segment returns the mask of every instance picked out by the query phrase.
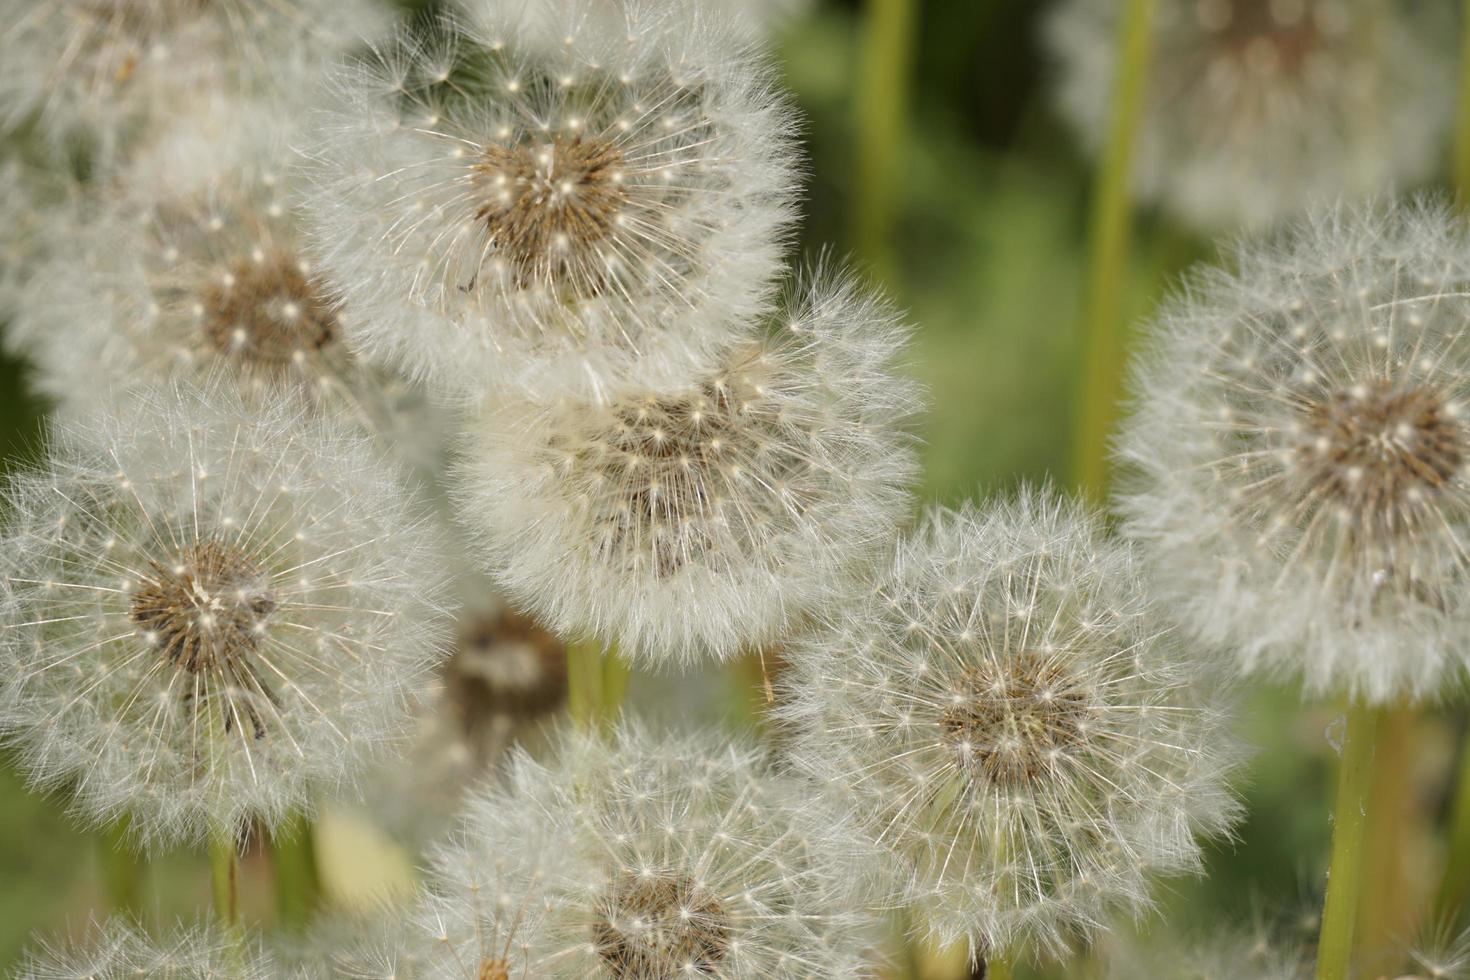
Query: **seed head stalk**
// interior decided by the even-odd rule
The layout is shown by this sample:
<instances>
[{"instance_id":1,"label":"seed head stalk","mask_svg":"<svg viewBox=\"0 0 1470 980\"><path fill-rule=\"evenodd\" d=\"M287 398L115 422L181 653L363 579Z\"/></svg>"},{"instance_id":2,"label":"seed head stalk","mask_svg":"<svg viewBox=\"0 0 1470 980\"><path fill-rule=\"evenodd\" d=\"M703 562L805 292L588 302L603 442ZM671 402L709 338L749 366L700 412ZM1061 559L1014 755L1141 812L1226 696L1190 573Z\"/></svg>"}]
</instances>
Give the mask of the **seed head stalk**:
<instances>
[{"instance_id":1,"label":"seed head stalk","mask_svg":"<svg viewBox=\"0 0 1470 980\"><path fill-rule=\"evenodd\" d=\"M316 861L315 836L315 825L304 816L297 816L276 832L272 839L277 913L279 923L288 928L297 929L305 926L319 904L321 888Z\"/></svg>"},{"instance_id":2,"label":"seed head stalk","mask_svg":"<svg viewBox=\"0 0 1470 980\"><path fill-rule=\"evenodd\" d=\"M1382 959L1402 956L1400 937L1416 935L1427 890L1417 887L1410 872L1414 849L1433 832L1423 808L1418 802L1414 763L1423 739L1419 712L1413 706L1401 705L1384 710L1377 738L1375 770L1370 795L1365 852L1365 878L1375 886L1363 889L1356 946L1371 958L1366 965L1372 970L1396 977L1401 964Z\"/></svg>"},{"instance_id":3,"label":"seed head stalk","mask_svg":"<svg viewBox=\"0 0 1470 980\"><path fill-rule=\"evenodd\" d=\"M861 55L862 67L856 101L858 148L856 164L857 191L854 235L859 252L881 279L891 280L891 243L895 190L901 183L895 174L901 163L897 154L905 144L904 123L907 110L912 43L917 6L914 0L867 0Z\"/></svg>"},{"instance_id":4,"label":"seed head stalk","mask_svg":"<svg viewBox=\"0 0 1470 980\"><path fill-rule=\"evenodd\" d=\"M1326 896L1318 945L1317 980L1345 980L1349 975L1362 886L1367 816L1373 782L1376 740L1382 709L1354 702L1348 707L1346 727L1342 744L1336 803L1333 816L1332 845Z\"/></svg>"},{"instance_id":5,"label":"seed head stalk","mask_svg":"<svg viewBox=\"0 0 1470 980\"><path fill-rule=\"evenodd\" d=\"M111 908L116 913L133 913L140 910L140 865L127 840L128 821L125 816L110 824L100 832L97 839L98 855L102 878Z\"/></svg>"},{"instance_id":6,"label":"seed head stalk","mask_svg":"<svg viewBox=\"0 0 1470 980\"><path fill-rule=\"evenodd\" d=\"M568 707L574 721L589 729L608 729L616 720L628 686L628 667L615 649L595 638L589 638L569 644L567 648L568 668Z\"/></svg>"},{"instance_id":7,"label":"seed head stalk","mask_svg":"<svg viewBox=\"0 0 1470 980\"><path fill-rule=\"evenodd\" d=\"M1095 498L1101 497L1107 479L1107 438L1116 416L1123 376L1122 295L1127 271L1132 227L1130 180L1133 150L1141 116L1151 54L1156 0L1128 0L1116 39L1119 54L1108 137L1094 187L1090 223L1090 254L1083 342L1085 353L1078 410L1074 464L1076 482L1084 492Z\"/></svg>"},{"instance_id":8,"label":"seed head stalk","mask_svg":"<svg viewBox=\"0 0 1470 980\"><path fill-rule=\"evenodd\" d=\"M221 924L231 933L238 933L240 929L240 918L238 904L239 864L237 842L234 833L219 828L211 837L209 843L209 853L214 911Z\"/></svg>"}]
</instances>

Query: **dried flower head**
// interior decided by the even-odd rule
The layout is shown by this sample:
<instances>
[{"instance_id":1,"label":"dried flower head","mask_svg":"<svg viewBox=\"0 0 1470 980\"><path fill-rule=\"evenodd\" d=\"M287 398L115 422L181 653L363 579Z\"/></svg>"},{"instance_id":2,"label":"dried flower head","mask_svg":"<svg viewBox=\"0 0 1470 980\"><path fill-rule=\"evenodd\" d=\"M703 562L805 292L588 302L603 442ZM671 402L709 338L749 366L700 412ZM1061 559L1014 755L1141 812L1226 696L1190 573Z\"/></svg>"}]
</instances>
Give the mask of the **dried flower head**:
<instances>
[{"instance_id":1,"label":"dried flower head","mask_svg":"<svg viewBox=\"0 0 1470 980\"><path fill-rule=\"evenodd\" d=\"M1470 389L1470 239L1461 220L1435 204L1323 210L1275 242L1238 247L1231 268L1205 270L1156 319L1154 350L1140 362L1134 383L1139 405L1122 438L1121 455L1134 472L1121 501L1129 534L1145 543L1161 591L1204 639L1233 645L1246 669L1270 668L1303 675L1310 691L1342 690L1375 701L1432 695L1469 663L1466 536L1470 531L1470 421L1464 418Z\"/></svg>"},{"instance_id":2,"label":"dried flower head","mask_svg":"<svg viewBox=\"0 0 1470 980\"><path fill-rule=\"evenodd\" d=\"M272 118L266 107L239 105L233 109L244 133L231 141L162 140L126 173L129 191L94 202L81 228L66 223L23 299L21 320L36 366L35 385L66 413L81 414L109 407L115 389L226 377L252 401L273 400L290 388L324 411L348 416L381 441L426 467L442 461L445 422L419 388L365 365L343 344L351 313L308 256L292 203L290 131Z\"/></svg>"},{"instance_id":3,"label":"dried flower head","mask_svg":"<svg viewBox=\"0 0 1470 980\"><path fill-rule=\"evenodd\" d=\"M209 97L220 94L279 95L303 84L365 35L381 30L391 20L387 8L369 0L0 0L0 42L7 55L0 64L0 128L9 129L34 119L45 138L83 150L92 174L100 173L180 119L205 115Z\"/></svg>"},{"instance_id":4,"label":"dried flower head","mask_svg":"<svg viewBox=\"0 0 1470 980\"><path fill-rule=\"evenodd\" d=\"M1223 780L1237 753L1225 729L1217 690L1208 704L1198 684L1202 668L1153 617L1132 555L1075 506L1048 495L1030 495L986 510L933 511L919 532L899 545L894 565L865 601L790 645L785 716L796 725L795 760L807 773L839 790L871 836L888 850L938 941L968 940L972 951L1058 949L1072 932L1094 930L1113 909L1137 910L1146 904L1149 875L1195 869L1200 857L1195 835L1227 828L1238 809Z\"/></svg>"},{"instance_id":5,"label":"dried flower head","mask_svg":"<svg viewBox=\"0 0 1470 980\"><path fill-rule=\"evenodd\" d=\"M1379 193L1385 186L1413 184L1435 171L1452 115L1455 49L1447 4L1366 4L1353 0L1162 0L1158 9L1148 93L1135 154L1135 187L1142 197L1159 202L1185 220L1203 228L1267 225L1299 212L1306 203ZM1059 99L1062 110L1092 149L1101 145L1107 127L1119 5L1111 0L1068 0L1049 23L1049 42L1059 63Z\"/></svg>"},{"instance_id":6,"label":"dried flower head","mask_svg":"<svg viewBox=\"0 0 1470 980\"><path fill-rule=\"evenodd\" d=\"M514 599L563 634L596 633L615 641L627 656L658 662L734 655L743 647L769 643L800 616L830 600L852 574L853 564L887 545L904 513L915 465L906 425L918 402L916 387L893 372L907 333L889 307L848 280L818 274L797 284L771 327L731 345L697 379L666 387L626 381L602 398L504 399L493 403L468 435L458 490L464 520L480 534L495 574Z\"/></svg>"},{"instance_id":7,"label":"dried flower head","mask_svg":"<svg viewBox=\"0 0 1470 980\"><path fill-rule=\"evenodd\" d=\"M311 141L318 187L307 201L323 258L359 314L351 341L372 356L441 383L480 392L489 384L515 383L538 395L569 387L594 391L636 361L643 377L683 368L758 308L777 272L796 188L789 108L773 91L768 70L742 34L720 27L688 4L581 1L535 5L481 5L428 40L409 34L338 77L339 104Z\"/></svg>"},{"instance_id":8,"label":"dried flower head","mask_svg":"<svg viewBox=\"0 0 1470 980\"><path fill-rule=\"evenodd\" d=\"M240 938L226 934L212 923L175 927L163 937L152 938L131 922L117 919L93 924L84 937L75 942L63 944L42 940L25 958L14 975L15 980L134 980L143 976L152 980L271 980L279 976L272 959L252 940L242 944Z\"/></svg>"},{"instance_id":9,"label":"dried flower head","mask_svg":"<svg viewBox=\"0 0 1470 980\"><path fill-rule=\"evenodd\" d=\"M33 783L74 789L76 811L92 822L128 812L133 833L148 846L203 838L254 818L271 827L323 790L353 785L360 768L405 726L405 702L422 688L438 647L430 627L439 583L429 534L381 457L364 440L335 423L307 417L286 398L270 407L244 405L225 387L197 390L179 387L124 400L116 410L59 429L48 467L16 477L6 496L13 514L0 543L4 571L0 584L0 726Z\"/></svg>"},{"instance_id":10,"label":"dried flower head","mask_svg":"<svg viewBox=\"0 0 1470 980\"><path fill-rule=\"evenodd\" d=\"M827 813L803 787L766 770L756 749L723 737L685 736L654 740L647 732L625 727L608 742L589 736L567 736L555 761L543 765L520 753L513 762L510 788L485 792L471 800L463 834L434 854L429 894L417 919L435 951L427 976L474 980L544 977L571 980L660 980L684 975L736 980L861 977L867 920L854 903L853 849L844 819Z\"/></svg>"}]
</instances>

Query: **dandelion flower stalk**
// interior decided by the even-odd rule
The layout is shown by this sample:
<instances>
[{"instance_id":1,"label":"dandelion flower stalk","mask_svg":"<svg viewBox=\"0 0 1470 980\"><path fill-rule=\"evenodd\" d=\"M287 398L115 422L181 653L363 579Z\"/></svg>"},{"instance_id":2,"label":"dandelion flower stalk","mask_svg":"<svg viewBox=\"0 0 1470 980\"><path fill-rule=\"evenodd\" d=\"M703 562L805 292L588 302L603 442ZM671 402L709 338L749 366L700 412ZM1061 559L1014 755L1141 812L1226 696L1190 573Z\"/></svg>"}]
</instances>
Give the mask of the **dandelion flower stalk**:
<instances>
[{"instance_id":1,"label":"dandelion flower stalk","mask_svg":"<svg viewBox=\"0 0 1470 980\"><path fill-rule=\"evenodd\" d=\"M906 145L904 126L908 104L909 78L916 9L915 0L868 0L862 51L862 66L856 96L857 128L857 185L854 235L859 253L870 263L880 278L889 279L892 273L890 244L894 207L894 190L902 183L894 178L901 148Z\"/></svg>"},{"instance_id":2,"label":"dandelion flower stalk","mask_svg":"<svg viewBox=\"0 0 1470 980\"><path fill-rule=\"evenodd\" d=\"M98 857L104 885L111 908L114 912L128 912L137 910L140 906L139 880L140 874L139 863L129 847L127 839L127 822L124 816L105 827L98 836Z\"/></svg>"},{"instance_id":3,"label":"dandelion flower stalk","mask_svg":"<svg viewBox=\"0 0 1470 980\"><path fill-rule=\"evenodd\" d=\"M628 668L615 649L606 646L598 639L587 639L567 646L568 670L567 674L569 711L576 722L590 729L605 727L616 719L628 685Z\"/></svg>"},{"instance_id":4,"label":"dandelion flower stalk","mask_svg":"<svg viewBox=\"0 0 1470 980\"><path fill-rule=\"evenodd\" d=\"M212 896L216 917L229 932L238 933L240 928L238 897L239 862L236 837L233 832L221 828L209 839L209 857L211 873Z\"/></svg>"},{"instance_id":5,"label":"dandelion flower stalk","mask_svg":"<svg viewBox=\"0 0 1470 980\"><path fill-rule=\"evenodd\" d=\"M1453 180L1456 202L1463 208L1470 204L1470 3L1466 3L1462 23L1461 54L1459 70L1459 84L1453 164Z\"/></svg>"},{"instance_id":6,"label":"dandelion flower stalk","mask_svg":"<svg viewBox=\"0 0 1470 980\"><path fill-rule=\"evenodd\" d=\"M1317 980L1344 980L1349 974L1361 888L1367 815L1373 780L1376 736L1382 710L1355 701L1349 707L1343 741L1333 825L1331 860L1318 947Z\"/></svg>"},{"instance_id":7,"label":"dandelion flower stalk","mask_svg":"<svg viewBox=\"0 0 1470 980\"><path fill-rule=\"evenodd\" d=\"M315 831L314 823L301 814L286 823L272 838L277 913L279 921L289 928L298 928L306 924L319 903L321 889L316 862Z\"/></svg>"},{"instance_id":8,"label":"dandelion flower stalk","mask_svg":"<svg viewBox=\"0 0 1470 980\"><path fill-rule=\"evenodd\" d=\"M1458 784L1450 813L1449 846L1444 876L1436 903L1437 915L1447 918L1460 915L1466 900L1470 895L1470 731L1467 732L1458 770Z\"/></svg>"},{"instance_id":9,"label":"dandelion flower stalk","mask_svg":"<svg viewBox=\"0 0 1470 980\"><path fill-rule=\"evenodd\" d=\"M1083 491L1095 497L1100 495L1106 482L1107 438L1116 413L1123 376L1122 292L1127 270L1132 227L1129 187L1133 148L1140 121L1151 52L1151 38L1157 0L1128 0L1117 34L1120 68L1115 81L1110 128L1094 191L1091 216L1089 272L1084 341L1085 351L1077 433L1076 480Z\"/></svg>"}]
</instances>

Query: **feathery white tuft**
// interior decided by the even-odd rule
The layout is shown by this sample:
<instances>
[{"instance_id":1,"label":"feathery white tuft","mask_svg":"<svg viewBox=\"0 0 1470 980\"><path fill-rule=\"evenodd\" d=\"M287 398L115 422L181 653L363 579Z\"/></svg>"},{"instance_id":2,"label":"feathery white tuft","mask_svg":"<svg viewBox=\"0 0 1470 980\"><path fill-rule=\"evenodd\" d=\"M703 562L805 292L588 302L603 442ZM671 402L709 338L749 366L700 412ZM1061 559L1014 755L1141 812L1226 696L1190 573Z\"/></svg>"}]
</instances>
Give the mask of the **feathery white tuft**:
<instances>
[{"instance_id":1,"label":"feathery white tuft","mask_svg":"<svg viewBox=\"0 0 1470 980\"><path fill-rule=\"evenodd\" d=\"M1457 37L1447 4L1366 3L1342 0L1160 0L1148 86L1135 153L1134 186L1141 197L1158 202L1189 223L1206 230L1269 225L1299 213L1306 204L1379 193L1390 186L1408 187L1436 172L1452 119ZM1089 149L1098 152L1109 125L1120 4L1113 0L1067 0L1047 24L1047 40L1057 62L1058 103Z\"/></svg>"},{"instance_id":2,"label":"feathery white tuft","mask_svg":"<svg viewBox=\"0 0 1470 980\"><path fill-rule=\"evenodd\" d=\"M81 151L93 176L107 173L130 153L181 120L203 119L214 95L280 96L310 84L326 64L391 21L389 6L369 0L0 0L0 43L6 55L0 62L0 129L11 129L34 119L41 135L63 150Z\"/></svg>"},{"instance_id":3,"label":"feathery white tuft","mask_svg":"<svg viewBox=\"0 0 1470 980\"><path fill-rule=\"evenodd\" d=\"M6 495L12 515L0 541L0 727L34 786L66 786L74 792L74 810L92 823L129 813L132 833L147 847L203 839L255 819L270 828L324 791L352 788L361 769L405 728L406 702L422 689L439 651L433 627L440 587L431 531L421 523L390 468L365 440L337 423L310 417L288 399L249 408L222 386L204 390L176 387L122 400L117 411L64 425L55 434L50 465L15 477Z\"/></svg>"},{"instance_id":4,"label":"feathery white tuft","mask_svg":"<svg viewBox=\"0 0 1470 980\"><path fill-rule=\"evenodd\" d=\"M76 942L61 943L42 940L24 959L14 976L15 980L134 980L141 977L159 980L275 980L278 976L272 959L254 942L229 935L213 923L178 925L163 936L155 939L127 920L117 919L92 924L86 934Z\"/></svg>"},{"instance_id":5,"label":"feathery white tuft","mask_svg":"<svg viewBox=\"0 0 1470 980\"><path fill-rule=\"evenodd\" d=\"M1153 616L1133 556L1076 506L1045 493L980 510L936 511L898 548L894 564L865 601L787 647L791 668L782 681L791 703L780 712L795 725L797 765L844 796L868 833L886 848L936 941L968 940L972 954L1058 951L1073 933L1094 931L1115 910L1135 911L1147 905L1150 875L1198 870L1197 835L1227 829L1239 809L1223 781L1239 752L1226 731L1220 692L1201 689L1202 665Z\"/></svg>"},{"instance_id":6,"label":"feathery white tuft","mask_svg":"<svg viewBox=\"0 0 1470 980\"><path fill-rule=\"evenodd\" d=\"M909 504L907 489L917 466L907 425L920 400L916 386L894 372L908 334L891 308L849 279L818 272L797 282L767 329L752 330L722 351L708 371L671 387L627 380L601 399L494 399L466 437L456 488L464 524L479 534L492 570L514 600L565 635L594 634L615 643L629 659L661 663L727 656L772 641L806 614L830 602L892 538Z\"/></svg>"},{"instance_id":7,"label":"feathery white tuft","mask_svg":"<svg viewBox=\"0 0 1470 980\"><path fill-rule=\"evenodd\" d=\"M1159 590L1201 638L1234 647L1244 668L1302 675L1310 692L1343 692L1375 702L1434 696L1470 665L1470 473L1470 235L1461 219L1437 204L1384 204L1373 208L1326 208L1275 241L1238 246L1229 267L1205 269L1157 315L1150 352L1140 359L1133 384L1138 406L1120 441L1121 458L1132 470L1120 499L1128 534L1142 542Z\"/></svg>"},{"instance_id":8,"label":"feathery white tuft","mask_svg":"<svg viewBox=\"0 0 1470 980\"><path fill-rule=\"evenodd\" d=\"M117 390L226 375L252 401L271 401L292 388L325 412L341 413L426 471L443 462L448 424L424 393L407 382L363 365L343 344L353 312L342 307L335 287L321 276L305 252L303 236L291 207L293 158L285 145L291 131L262 106L239 105L233 111L244 130L229 140L161 139L129 169L121 191L93 203L81 228L65 223L51 239L47 260L23 294L19 320L36 364L35 385L69 416L107 409Z\"/></svg>"},{"instance_id":9,"label":"feathery white tuft","mask_svg":"<svg viewBox=\"0 0 1470 980\"><path fill-rule=\"evenodd\" d=\"M1314 973L1310 958L1262 931L1241 931L1226 928L1203 941L1185 944L1171 938L1143 949L1131 944L1109 957L1107 977L1111 980L1138 980L1145 977L1166 980L1312 980Z\"/></svg>"},{"instance_id":10,"label":"feathery white tuft","mask_svg":"<svg viewBox=\"0 0 1470 980\"><path fill-rule=\"evenodd\" d=\"M723 27L689 4L585 2L480 6L428 37L406 34L337 77L337 102L308 144L317 184L306 200L322 258L358 314L349 341L370 356L440 385L476 392L510 383L543 398L567 390L591 392L633 369L650 381L679 375L758 310L777 274L798 188L790 109L774 89L770 69L741 32Z\"/></svg>"},{"instance_id":11,"label":"feathery white tuft","mask_svg":"<svg viewBox=\"0 0 1470 980\"><path fill-rule=\"evenodd\" d=\"M851 873L859 848L846 821L822 807L805 787L768 771L754 746L710 735L654 739L645 731L625 726L608 741L581 734L566 735L555 760L544 765L519 752L514 761L508 789L486 791L471 801L462 835L440 849L431 862L430 891L418 919L431 959L424 976L468 980L529 976L577 980L655 980L684 975L726 980L787 980L867 976L868 919L856 903L861 876Z\"/></svg>"},{"instance_id":12,"label":"feathery white tuft","mask_svg":"<svg viewBox=\"0 0 1470 980\"><path fill-rule=\"evenodd\" d=\"M1451 922L1426 931L1425 935L1409 949L1410 972L1396 980L1470 980L1470 929L1456 933Z\"/></svg>"}]
</instances>

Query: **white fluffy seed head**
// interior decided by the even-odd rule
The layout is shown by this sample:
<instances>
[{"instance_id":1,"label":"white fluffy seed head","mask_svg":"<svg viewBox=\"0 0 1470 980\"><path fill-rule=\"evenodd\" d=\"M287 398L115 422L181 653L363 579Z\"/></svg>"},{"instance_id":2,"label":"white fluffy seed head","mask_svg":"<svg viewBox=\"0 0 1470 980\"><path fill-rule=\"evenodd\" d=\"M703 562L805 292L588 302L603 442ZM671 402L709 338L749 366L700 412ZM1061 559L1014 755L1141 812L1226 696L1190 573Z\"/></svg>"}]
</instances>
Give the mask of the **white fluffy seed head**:
<instances>
[{"instance_id":1,"label":"white fluffy seed head","mask_svg":"<svg viewBox=\"0 0 1470 980\"><path fill-rule=\"evenodd\" d=\"M84 155L89 172L98 176L179 120L201 116L213 95L291 94L364 36L382 29L391 18L387 6L371 0L0 0L6 56L0 64L0 129L10 129L33 120L43 138Z\"/></svg>"},{"instance_id":2,"label":"white fluffy seed head","mask_svg":"<svg viewBox=\"0 0 1470 980\"><path fill-rule=\"evenodd\" d=\"M1436 171L1452 115L1455 55L1453 23L1447 5L1358 3L1351 0L1162 0L1158 9L1147 95L1135 152L1134 179L1137 192L1204 230L1268 225L1299 213L1305 204L1380 193L1386 186L1411 186ZM1109 123L1119 5L1111 0L1067 0L1048 23L1048 41L1058 65L1058 102L1091 151L1100 149Z\"/></svg>"},{"instance_id":3,"label":"white fluffy seed head","mask_svg":"<svg viewBox=\"0 0 1470 980\"><path fill-rule=\"evenodd\" d=\"M242 943L238 937L228 935L212 923L175 927L162 937L150 937L135 924L119 918L94 924L78 939L64 943L43 940L27 954L14 976L16 980L135 980L140 977L162 980L271 980L279 976L272 960L252 939Z\"/></svg>"},{"instance_id":4,"label":"white fluffy seed head","mask_svg":"<svg viewBox=\"0 0 1470 980\"><path fill-rule=\"evenodd\" d=\"M34 785L70 787L76 812L93 823L128 813L133 834L148 847L202 839L255 819L270 828L323 791L352 787L360 771L405 726L406 701L421 690L440 649L433 631L439 585L432 535L398 485L395 473L361 436L281 400L271 407L247 406L222 387L199 390L177 387L122 401L116 413L94 416L56 431L49 466L14 478L6 495L12 514L0 543L4 571L0 583L0 726Z\"/></svg>"},{"instance_id":5,"label":"white fluffy seed head","mask_svg":"<svg viewBox=\"0 0 1470 980\"><path fill-rule=\"evenodd\" d=\"M480 537L494 573L513 599L564 634L596 634L617 643L627 657L658 663L727 656L774 640L797 619L833 600L863 561L888 544L906 510L916 460L906 428L919 400L916 386L893 372L908 333L889 306L848 280L819 273L797 283L771 323L733 343L693 380L665 387L626 381L600 399L498 399L471 428L457 482L462 519Z\"/></svg>"},{"instance_id":6,"label":"white fluffy seed head","mask_svg":"<svg viewBox=\"0 0 1470 980\"><path fill-rule=\"evenodd\" d=\"M216 377L227 378L251 401L270 401L286 393L302 395L319 410L349 417L386 444L425 466L442 461L444 420L418 387L363 364L343 343L352 315L308 255L291 200L293 159L285 144L292 132L262 107L238 103L232 111L243 129L231 140L162 139L127 170L122 193L97 197L80 226L64 221L50 238L46 259L21 297L19 323L36 368L35 386L69 416L106 409L118 390Z\"/></svg>"},{"instance_id":7,"label":"white fluffy seed head","mask_svg":"<svg viewBox=\"0 0 1470 980\"><path fill-rule=\"evenodd\" d=\"M758 309L778 271L797 186L790 109L773 88L768 67L741 32L722 26L688 4L577 2L536 5L479 5L429 38L408 34L339 74L336 109L326 113L310 145L317 185L307 201L321 255L359 314L351 341L376 358L446 386L481 392L488 384L510 383L538 395L571 388L585 392L632 369L650 380L685 368Z\"/></svg>"},{"instance_id":8,"label":"white fluffy seed head","mask_svg":"<svg viewBox=\"0 0 1470 980\"><path fill-rule=\"evenodd\" d=\"M1470 664L1467 538L1470 534L1470 400L1470 238L1461 219L1436 204L1325 209L1274 242L1237 247L1230 268L1205 270L1158 314L1151 350L1135 370L1136 409L1119 446L1131 473L1120 501L1128 533L1143 543L1161 593L1172 600L1180 617L1205 639L1235 647L1244 668L1300 674L1311 692L1344 692L1376 702L1433 696Z\"/></svg>"},{"instance_id":9,"label":"white fluffy seed head","mask_svg":"<svg viewBox=\"0 0 1470 980\"><path fill-rule=\"evenodd\" d=\"M422 975L463 980L530 976L578 980L654 980L687 975L732 980L836 980L865 975L868 919L856 903L860 876L852 872L860 856L845 820L822 808L803 787L769 771L754 746L705 735L656 739L635 728L622 728L609 742L578 734L564 737L555 761L541 765L522 752L513 761L509 788L484 792L471 801L463 833L432 856L428 893L417 919L430 964Z\"/></svg>"},{"instance_id":10,"label":"white fluffy seed head","mask_svg":"<svg viewBox=\"0 0 1470 980\"><path fill-rule=\"evenodd\" d=\"M1409 961L1411 966L1408 972L1396 980L1470 980L1470 930L1456 933L1451 922L1428 930L1425 935L1409 949Z\"/></svg>"},{"instance_id":11,"label":"white fluffy seed head","mask_svg":"<svg viewBox=\"0 0 1470 980\"><path fill-rule=\"evenodd\" d=\"M1073 933L1093 931L1112 911L1145 907L1149 876L1197 869L1197 835L1228 828L1238 809L1223 781L1238 752L1226 731L1219 691L1202 691L1203 664L1152 616L1134 559L1077 506L1047 494L1026 494L1014 503L931 513L920 530L899 545L893 566L866 600L790 646L784 715L796 728L795 760L801 768L845 797L868 834L886 848L935 939L946 944L966 938L974 956L996 948L1014 952L1057 951Z\"/></svg>"}]
</instances>

